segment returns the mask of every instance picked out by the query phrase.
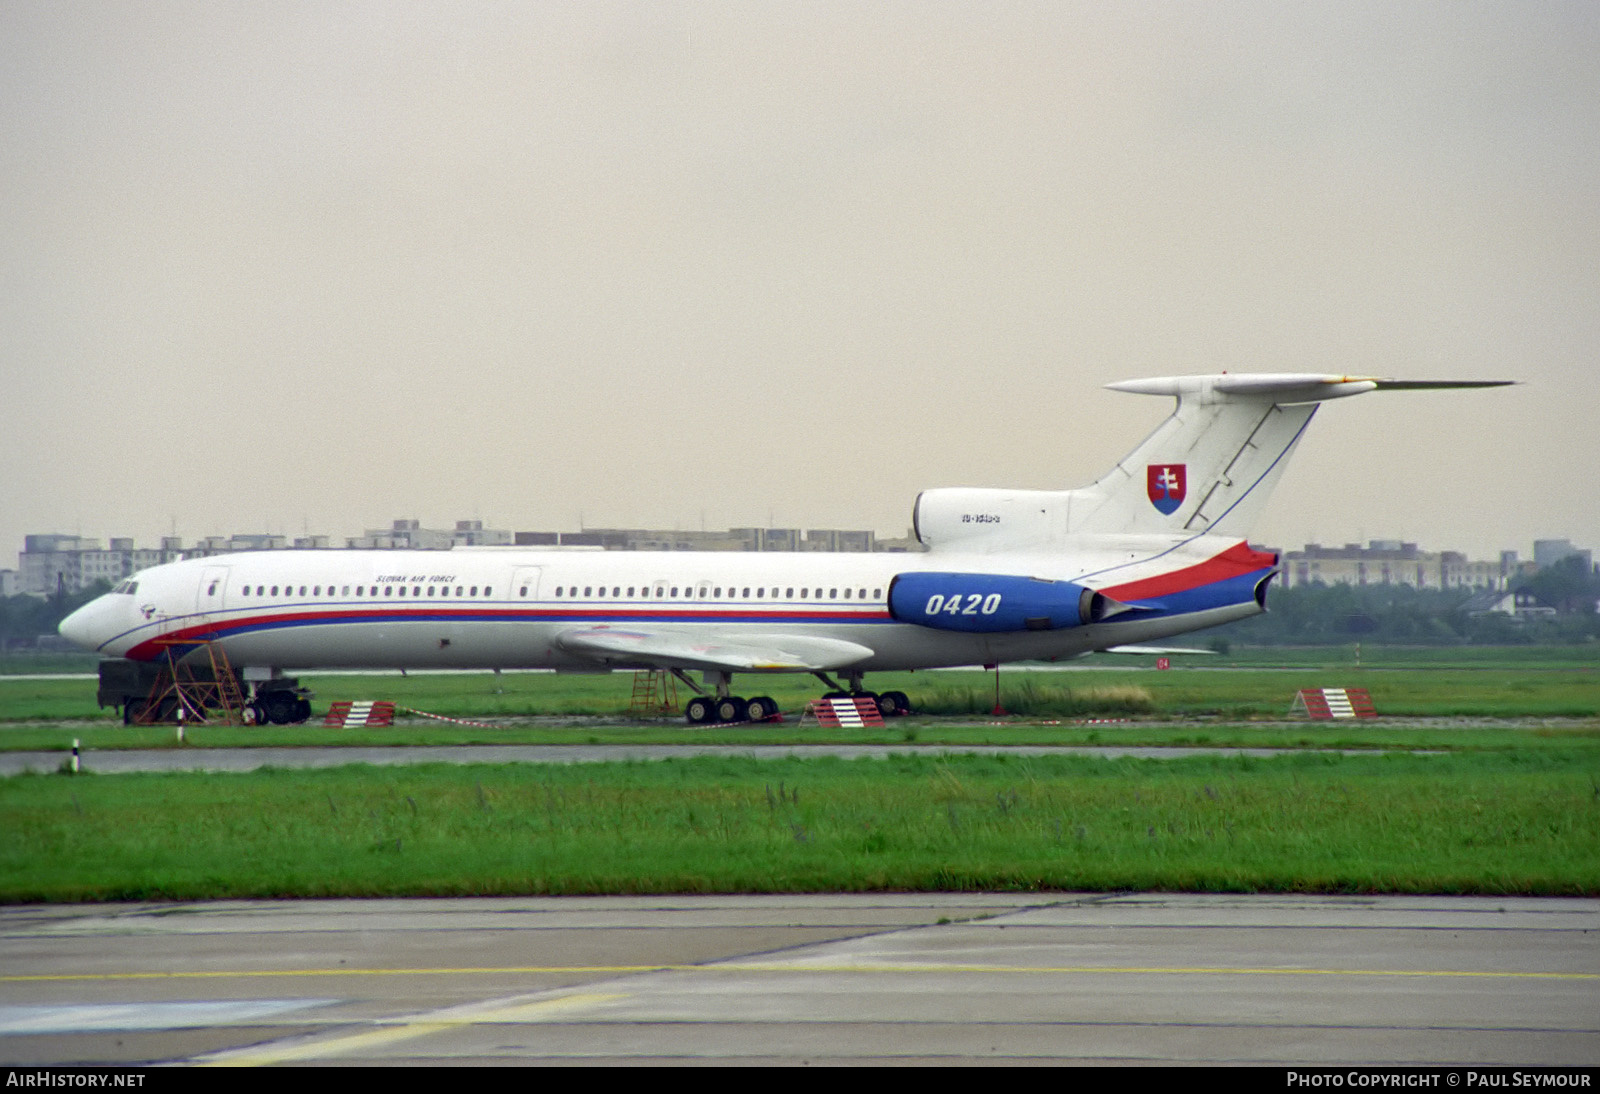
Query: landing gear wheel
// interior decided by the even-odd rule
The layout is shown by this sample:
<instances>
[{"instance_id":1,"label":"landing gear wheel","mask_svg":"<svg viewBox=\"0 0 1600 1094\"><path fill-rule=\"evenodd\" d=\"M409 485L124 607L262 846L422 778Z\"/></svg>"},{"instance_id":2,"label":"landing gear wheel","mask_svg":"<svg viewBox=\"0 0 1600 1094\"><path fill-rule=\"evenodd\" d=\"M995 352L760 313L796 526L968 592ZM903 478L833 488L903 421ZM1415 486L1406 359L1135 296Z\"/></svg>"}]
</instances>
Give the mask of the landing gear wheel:
<instances>
[{"instance_id":1,"label":"landing gear wheel","mask_svg":"<svg viewBox=\"0 0 1600 1094\"><path fill-rule=\"evenodd\" d=\"M686 721L692 725L702 725L710 723L715 718L715 709L711 700L704 697L696 697L687 703L685 709Z\"/></svg>"},{"instance_id":2,"label":"landing gear wheel","mask_svg":"<svg viewBox=\"0 0 1600 1094\"><path fill-rule=\"evenodd\" d=\"M717 721L725 723L745 722L747 715L747 701L737 697L724 697L718 701L715 708Z\"/></svg>"},{"instance_id":3,"label":"landing gear wheel","mask_svg":"<svg viewBox=\"0 0 1600 1094\"><path fill-rule=\"evenodd\" d=\"M768 697L759 697L748 700L746 712L746 717L750 722L759 723L768 721L776 715L777 709L775 701Z\"/></svg>"},{"instance_id":4,"label":"landing gear wheel","mask_svg":"<svg viewBox=\"0 0 1600 1094\"><path fill-rule=\"evenodd\" d=\"M878 702L879 711L885 718L903 716L911 713L910 701L904 692L891 691L878 695Z\"/></svg>"}]
</instances>

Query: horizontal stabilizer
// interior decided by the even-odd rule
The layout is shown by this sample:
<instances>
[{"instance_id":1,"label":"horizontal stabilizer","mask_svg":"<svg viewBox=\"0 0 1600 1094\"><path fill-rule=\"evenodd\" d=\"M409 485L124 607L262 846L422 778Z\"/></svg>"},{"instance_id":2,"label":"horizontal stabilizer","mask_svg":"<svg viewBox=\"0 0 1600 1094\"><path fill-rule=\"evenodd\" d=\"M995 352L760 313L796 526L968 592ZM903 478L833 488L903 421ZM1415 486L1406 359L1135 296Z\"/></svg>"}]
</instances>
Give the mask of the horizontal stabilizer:
<instances>
[{"instance_id":1,"label":"horizontal stabilizer","mask_svg":"<svg viewBox=\"0 0 1600 1094\"><path fill-rule=\"evenodd\" d=\"M1071 492L1069 530L1074 533L1127 533L1248 534L1320 402L1381 390L1430 390L1503 386L1508 380L1403 380L1335 374L1224 374L1160 377L1108 384L1110 390L1176 398L1175 411L1146 441L1092 486Z\"/></svg>"},{"instance_id":2,"label":"horizontal stabilizer","mask_svg":"<svg viewBox=\"0 0 1600 1094\"><path fill-rule=\"evenodd\" d=\"M1378 390L1421 390L1483 388L1515 385L1517 381L1496 380L1488 381L1422 380L1413 381L1386 379L1374 380Z\"/></svg>"},{"instance_id":3,"label":"horizontal stabilizer","mask_svg":"<svg viewBox=\"0 0 1600 1094\"><path fill-rule=\"evenodd\" d=\"M1110 390L1138 394L1163 395L1194 400L1202 403L1262 398L1281 404L1322 401L1378 390L1434 390L1507 386L1515 381L1488 380L1407 380L1328 374L1225 374L1165 377L1125 381L1104 385Z\"/></svg>"}]
</instances>

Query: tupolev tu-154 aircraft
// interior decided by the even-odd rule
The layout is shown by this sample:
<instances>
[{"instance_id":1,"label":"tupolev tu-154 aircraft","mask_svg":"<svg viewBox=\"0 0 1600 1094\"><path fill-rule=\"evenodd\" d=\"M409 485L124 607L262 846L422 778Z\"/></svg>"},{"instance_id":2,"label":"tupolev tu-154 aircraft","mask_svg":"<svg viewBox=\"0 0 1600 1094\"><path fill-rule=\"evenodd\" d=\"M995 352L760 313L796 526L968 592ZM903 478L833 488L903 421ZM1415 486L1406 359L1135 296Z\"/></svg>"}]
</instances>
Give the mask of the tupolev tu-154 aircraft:
<instances>
[{"instance_id":1,"label":"tupolev tu-154 aircraft","mask_svg":"<svg viewBox=\"0 0 1600 1094\"><path fill-rule=\"evenodd\" d=\"M142 702L156 663L175 654L202 660L205 643L221 646L245 687L254 718L282 724L307 719L310 705L286 670L349 668L541 668L561 671L670 670L699 694L685 706L689 723L763 721L777 711L771 698L734 695L735 674L811 673L836 693L874 697L885 715L908 711L906 694L865 690L866 673L1031 660L1053 661L1165 638L1261 613L1279 558L1249 546L1246 535L1321 401L1375 391L1500 386L1508 381L1408 381L1315 374L1224 374L1135 380L1107 385L1114 391L1175 397L1174 413L1128 456L1088 487L1058 491L964 488L927 489L916 498L913 524L924 554L607 552L596 549L455 548L449 551L329 550L249 552L168 563L138 573L62 621L64 637L147 674L117 699L126 716Z\"/></svg>"}]
</instances>

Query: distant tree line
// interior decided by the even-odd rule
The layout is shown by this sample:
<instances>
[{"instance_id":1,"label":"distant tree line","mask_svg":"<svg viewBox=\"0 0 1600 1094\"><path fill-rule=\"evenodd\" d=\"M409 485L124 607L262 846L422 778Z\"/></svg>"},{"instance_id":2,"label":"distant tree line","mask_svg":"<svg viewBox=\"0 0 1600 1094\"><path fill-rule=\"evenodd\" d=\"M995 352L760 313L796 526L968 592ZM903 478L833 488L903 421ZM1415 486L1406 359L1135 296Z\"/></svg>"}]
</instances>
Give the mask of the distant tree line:
<instances>
[{"instance_id":1,"label":"distant tree line","mask_svg":"<svg viewBox=\"0 0 1600 1094\"><path fill-rule=\"evenodd\" d=\"M1596 614L1596 600L1600 597L1600 576L1579 556L1570 556L1539 571L1520 585L1519 589L1532 594L1542 603L1564 614Z\"/></svg>"},{"instance_id":2,"label":"distant tree line","mask_svg":"<svg viewBox=\"0 0 1600 1094\"><path fill-rule=\"evenodd\" d=\"M1421 645L1482 645L1559 644L1600 639L1600 616L1596 612L1596 599L1600 597L1600 578L1574 558L1547 568L1518 586L1519 591L1530 593L1558 614L1520 618L1497 612L1469 614L1466 607L1477 590L1420 590L1406 585L1312 585L1269 590L1267 614L1204 632L1215 643L1306 645L1364 642Z\"/></svg>"},{"instance_id":3,"label":"distant tree line","mask_svg":"<svg viewBox=\"0 0 1600 1094\"><path fill-rule=\"evenodd\" d=\"M32 649L39 636L56 636L59 623L74 610L108 591L111 587L108 582L99 581L79 592L70 594L59 592L44 598L27 595L0 597L0 644L7 648L23 647Z\"/></svg>"}]
</instances>

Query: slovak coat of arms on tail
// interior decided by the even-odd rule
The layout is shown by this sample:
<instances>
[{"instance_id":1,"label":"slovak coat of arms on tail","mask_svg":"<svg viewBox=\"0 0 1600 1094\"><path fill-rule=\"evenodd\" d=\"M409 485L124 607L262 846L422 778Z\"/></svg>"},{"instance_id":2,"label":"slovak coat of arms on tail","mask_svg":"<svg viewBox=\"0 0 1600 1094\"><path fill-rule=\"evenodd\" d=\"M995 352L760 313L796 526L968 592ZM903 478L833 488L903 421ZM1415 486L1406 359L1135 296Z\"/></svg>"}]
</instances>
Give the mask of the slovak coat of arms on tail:
<instances>
[{"instance_id":1,"label":"slovak coat of arms on tail","mask_svg":"<svg viewBox=\"0 0 1600 1094\"><path fill-rule=\"evenodd\" d=\"M1171 515L1181 506L1186 496L1186 465L1182 464L1147 465L1147 494L1154 507L1164 515Z\"/></svg>"}]
</instances>

